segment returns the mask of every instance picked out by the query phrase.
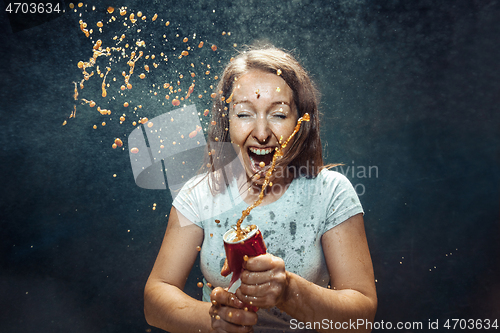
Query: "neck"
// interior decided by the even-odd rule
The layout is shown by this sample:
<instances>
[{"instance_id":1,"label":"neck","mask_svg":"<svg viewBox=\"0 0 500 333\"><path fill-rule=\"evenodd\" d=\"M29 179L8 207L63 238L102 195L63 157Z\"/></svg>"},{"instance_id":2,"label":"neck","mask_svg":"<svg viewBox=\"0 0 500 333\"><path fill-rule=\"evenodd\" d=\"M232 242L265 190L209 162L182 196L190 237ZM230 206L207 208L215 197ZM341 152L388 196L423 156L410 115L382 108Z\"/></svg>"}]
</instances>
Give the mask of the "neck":
<instances>
[{"instance_id":1,"label":"neck","mask_svg":"<svg viewBox=\"0 0 500 333\"><path fill-rule=\"evenodd\" d=\"M272 177L269 184L264 191L264 197L262 203L264 205L268 204L277 200L284 194L289 185L293 181L293 177ZM260 179L256 181L252 181L249 177L245 177L246 179L241 181L240 190L240 194L245 202L249 204L253 204L259 198L259 194L261 193L264 180Z\"/></svg>"}]
</instances>

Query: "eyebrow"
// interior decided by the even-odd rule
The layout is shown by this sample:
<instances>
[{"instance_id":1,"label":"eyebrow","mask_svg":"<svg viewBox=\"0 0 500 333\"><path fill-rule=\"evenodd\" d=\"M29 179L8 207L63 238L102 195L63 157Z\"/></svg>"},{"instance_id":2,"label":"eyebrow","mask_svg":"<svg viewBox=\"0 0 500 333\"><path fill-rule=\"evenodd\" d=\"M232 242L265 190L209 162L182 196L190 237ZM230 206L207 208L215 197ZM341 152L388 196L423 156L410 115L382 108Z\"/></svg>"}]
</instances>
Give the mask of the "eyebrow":
<instances>
[{"instance_id":1,"label":"eyebrow","mask_svg":"<svg viewBox=\"0 0 500 333\"><path fill-rule=\"evenodd\" d=\"M283 104L288 106L291 107L291 104L289 102L285 101L276 101L271 103L270 107L277 105L283 105ZM234 106L240 104L254 104L250 101L248 100L245 100L241 101L233 101L233 104Z\"/></svg>"}]
</instances>

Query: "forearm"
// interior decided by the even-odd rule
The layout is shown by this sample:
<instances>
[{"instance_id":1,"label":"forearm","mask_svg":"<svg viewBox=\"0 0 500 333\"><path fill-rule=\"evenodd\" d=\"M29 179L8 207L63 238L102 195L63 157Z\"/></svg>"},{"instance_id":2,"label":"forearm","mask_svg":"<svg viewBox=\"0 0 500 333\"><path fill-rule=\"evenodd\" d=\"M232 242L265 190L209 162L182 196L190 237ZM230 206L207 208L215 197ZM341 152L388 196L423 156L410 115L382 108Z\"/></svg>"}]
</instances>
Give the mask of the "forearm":
<instances>
[{"instance_id":1,"label":"forearm","mask_svg":"<svg viewBox=\"0 0 500 333\"><path fill-rule=\"evenodd\" d=\"M358 319L363 319L367 321L373 321L375 315L377 304L376 295L371 296L365 295L358 291L351 289L337 290L327 289L310 282L295 274L287 272L287 288L282 300L278 305L280 309L299 321L306 322L320 322L325 319L334 322L344 322L355 321ZM318 330L321 332L328 332L331 330ZM356 332L362 332L362 330L356 330Z\"/></svg>"},{"instance_id":2,"label":"forearm","mask_svg":"<svg viewBox=\"0 0 500 333\"><path fill-rule=\"evenodd\" d=\"M192 333L210 332L211 328L211 321L209 313L210 303L198 301L187 295L181 290L175 286L159 281L148 281L145 288L144 299L145 297L145 314L147 322L151 325L173 333L181 332Z\"/></svg>"}]
</instances>

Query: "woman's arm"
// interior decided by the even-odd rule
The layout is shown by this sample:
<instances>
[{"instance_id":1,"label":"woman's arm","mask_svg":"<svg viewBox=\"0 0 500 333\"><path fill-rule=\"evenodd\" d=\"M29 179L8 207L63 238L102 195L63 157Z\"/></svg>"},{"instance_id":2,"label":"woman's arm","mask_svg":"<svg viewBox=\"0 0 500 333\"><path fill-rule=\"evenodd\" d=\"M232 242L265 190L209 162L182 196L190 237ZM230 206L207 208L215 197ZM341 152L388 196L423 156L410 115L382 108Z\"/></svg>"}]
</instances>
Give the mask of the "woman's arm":
<instances>
[{"instance_id":1,"label":"woman's arm","mask_svg":"<svg viewBox=\"0 0 500 333\"><path fill-rule=\"evenodd\" d=\"M270 307L275 305L283 311L302 322L321 322L326 319L328 323L343 322L356 321L361 318L367 321L373 321L377 306L377 301L372 264L365 234L362 215L358 214L328 231L322 237L322 245L331 280L331 289L326 289L308 281L295 274L285 271L284 262L279 258L269 255L251 258L246 263L246 269L241 278L243 283L236 295L243 301L261 307ZM361 327L356 332L364 331ZM319 330L326 332L330 330Z\"/></svg>"},{"instance_id":2,"label":"woman's arm","mask_svg":"<svg viewBox=\"0 0 500 333\"><path fill-rule=\"evenodd\" d=\"M288 273L288 287L281 303L281 308L293 317L301 321L319 321L326 319L336 322L346 322L362 319L366 321L373 321L377 306L377 300L372 263L367 243L362 215L358 214L326 232L322 238L322 245L331 280L331 289L322 288L303 279L292 273ZM362 328L356 332L363 332Z\"/></svg>"},{"instance_id":3,"label":"woman's arm","mask_svg":"<svg viewBox=\"0 0 500 333\"><path fill-rule=\"evenodd\" d=\"M144 297L145 301L145 314L147 322L151 325L172 332L200 332L208 332L211 326L209 311L211 304L195 300L183 292L186 280L198 254L197 246L201 246L203 239L203 229L190 222L185 221L181 224L180 219L186 219L172 207L164 239L155 263L145 287Z\"/></svg>"},{"instance_id":4,"label":"woman's arm","mask_svg":"<svg viewBox=\"0 0 500 333\"><path fill-rule=\"evenodd\" d=\"M145 303L144 309L147 322L151 325L173 333L180 332L184 333L217 332L223 330L229 332L247 332L252 330L252 325L256 323L257 318L256 314L243 310L245 305L230 293L220 288L216 288L211 295L213 303L203 302L194 299L183 292L186 280L198 254L197 247L202 244L204 234L202 229L189 221L174 208L172 208L163 242L152 271L146 284L144 295Z\"/></svg>"}]
</instances>

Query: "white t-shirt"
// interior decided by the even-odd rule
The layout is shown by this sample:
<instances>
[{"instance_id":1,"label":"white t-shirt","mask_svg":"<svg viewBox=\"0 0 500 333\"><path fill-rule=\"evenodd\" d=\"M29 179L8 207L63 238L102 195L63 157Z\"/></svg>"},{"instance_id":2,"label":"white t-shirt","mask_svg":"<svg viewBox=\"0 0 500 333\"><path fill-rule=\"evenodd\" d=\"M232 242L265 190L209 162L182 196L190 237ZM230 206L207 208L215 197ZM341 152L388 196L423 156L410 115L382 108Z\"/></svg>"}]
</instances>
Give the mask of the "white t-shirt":
<instances>
[{"instance_id":1,"label":"white t-shirt","mask_svg":"<svg viewBox=\"0 0 500 333\"><path fill-rule=\"evenodd\" d=\"M325 287L329 284L329 276L321 244L321 236L327 231L351 217L363 212L358 196L348 179L340 173L324 169L314 178L295 178L283 195L277 200L267 205L254 208L242 224L256 224L262 232L267 252L284 259L286 270L294 273L318 285ZM235 179L224 193L213 196L208 185L208 178L200 175L187 182L173 201L173 206L189 220L204 229L204 239L200 255L201 270L205 279L214 286L228 287L230 278L221 276L220 271L224 263L225 257L223 242L223 235L240 218L242 213L249 205L241 199ZM287 329L291 332L307 332L298 330L290 330L290 317L275 309L259 310L259 323L254 327L256 332L282 332ZM210 289L204 290L204 301L209 301Z\"/></svg>"}]
</instances>

